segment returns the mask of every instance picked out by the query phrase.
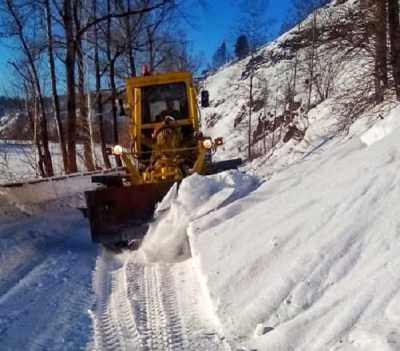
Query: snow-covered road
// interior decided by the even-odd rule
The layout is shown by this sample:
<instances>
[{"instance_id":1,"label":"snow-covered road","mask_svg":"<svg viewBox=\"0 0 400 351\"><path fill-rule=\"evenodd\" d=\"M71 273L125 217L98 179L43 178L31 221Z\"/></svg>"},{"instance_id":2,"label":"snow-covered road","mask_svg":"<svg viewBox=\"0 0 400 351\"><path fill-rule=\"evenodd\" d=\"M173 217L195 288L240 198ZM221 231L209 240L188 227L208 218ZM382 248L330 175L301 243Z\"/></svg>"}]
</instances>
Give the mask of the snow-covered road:
<instances>
[{"instance_id":1,"label":"snow-covered road","mask_svg":"<svg viewBox=\"0 0 400 351\"><path fill-rule=\"evenodd\" d=\"M87 234L87 226L78 213L52 214L39 219L25 218L18 222L0 226L0 259L1 263L0 276L0 330L1 350L9 351L20 350L80 350L85 348L91 337L92 324L87 312L93 304L93 296L91 284L97 250L91 243Z\"/></svg>"},{"instance_id":2,"label":"snow-covered road","mask_svg":"<svg viewBox=\"0 0 400 351\"><path fill-rule=\"evenodd\" d=\"M95 328L95 339L93 347L96 350L144 350L148 351L163 350L230 350L229 344L218 334L218 322L212 317L211 306L207 306L207 297L203 295L201 287L193 268L191 260L175 264L145 263L141 258L139 253L133 252L118 256L104 251L98 259L94 283L97 300L97 306L93 316Z\"/></svg>"},{"instance_id":3,"label":"snow-covered road","mask_svg":"<svg viewBox=\"0 0 400 351\"><path fill-rule=\"evenodd\" d=\"M51 210L46 209L38 216L31 216L21 213L18 221L14 218L0 227L0 349L5 351L26 350L208 350L231 350L221 334L219 324L213 314L208 297L203 291L191 259L178 263L147 263L142 251L117 254L99 248L90 241L88 224L78 211L57 206Z\"/></svg>"}]
</instances>

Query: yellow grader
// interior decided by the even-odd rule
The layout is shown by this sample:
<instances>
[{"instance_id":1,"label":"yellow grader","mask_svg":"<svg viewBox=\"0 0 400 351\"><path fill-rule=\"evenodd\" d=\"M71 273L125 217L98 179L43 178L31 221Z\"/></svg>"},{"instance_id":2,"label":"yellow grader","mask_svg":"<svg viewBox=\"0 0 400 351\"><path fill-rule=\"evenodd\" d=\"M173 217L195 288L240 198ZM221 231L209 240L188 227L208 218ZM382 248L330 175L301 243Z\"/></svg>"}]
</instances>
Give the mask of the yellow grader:
<instances>
[{"instance_id":1,"label":"yellow grader","mask_svg":"<svg viewBox=\"0 0 400 351\"><path fill-rule=\"evenodd\" d=\"M114 175L94 176L92 181L103 185L96 190L86 192L87 212L91 228L92 240L109 246L127 243L138 243L142 239L153 216L156 204L162 200L173 184L194 173L206 175L237 167L242 161L237 159L213 163L211 156L224 141L220 138L214 139L203 135L200 130L199 111L196 92L191 72L170 72L169 73L153 74L129 78L126 87L130 124L131 146L113 145L112 152L116 157L120 157L124 166L124 172ZM201 107L208 107L208 91L201 91Z\"/></svg>"}]
</instances>

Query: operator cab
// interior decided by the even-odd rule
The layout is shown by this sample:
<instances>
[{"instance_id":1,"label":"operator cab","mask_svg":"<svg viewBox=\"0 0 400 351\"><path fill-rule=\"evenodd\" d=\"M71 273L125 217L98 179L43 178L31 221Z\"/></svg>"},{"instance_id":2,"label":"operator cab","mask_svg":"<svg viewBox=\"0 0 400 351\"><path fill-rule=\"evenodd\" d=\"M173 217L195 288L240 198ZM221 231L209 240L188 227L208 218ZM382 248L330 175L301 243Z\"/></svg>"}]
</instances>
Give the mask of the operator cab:
<instances>
[{"instance_id":1,"label":"operator cab","mask_svg":"<svg viewBox=\"0 0 400 351\"><path fill-rule=\"evenodd\" d=\"M132 148L136 157L142 164L151 165L154 161L160 147L162 136L158 139L160 129L164 135L175 134L174 138L164 138L163 149L175 149L180 156L188 160L195 160L198 150L197 140L194 135L199 129L197 100L191 72L169 72L160 74L150 74L143 76L130 78L127 85L128 97L131 108L131 125L134 144Z\"/></svg>"},{"instance_id":2,"label":"operator cab","mask_svg":"<svg viewBox=\"0 0 400 351\"><path fill-rule=\"evenodd\" d=\"M186 84L183 82L176 82L178 83L173 83L143 87L142 90L142 99L141 103L142 107L142 124L146 124L163 122L166 116L172 117L176 120L181 120L188 119L188 102Z\"/></svg>"}]
</instances>

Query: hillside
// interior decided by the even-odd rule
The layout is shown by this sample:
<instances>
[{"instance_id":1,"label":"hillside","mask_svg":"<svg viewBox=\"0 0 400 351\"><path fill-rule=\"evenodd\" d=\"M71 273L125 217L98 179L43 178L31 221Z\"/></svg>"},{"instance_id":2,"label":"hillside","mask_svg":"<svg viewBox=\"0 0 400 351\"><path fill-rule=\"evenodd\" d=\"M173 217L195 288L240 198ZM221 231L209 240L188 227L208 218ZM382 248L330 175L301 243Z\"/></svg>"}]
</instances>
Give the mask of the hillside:
<instances>
[{"instance_id":1,"label":"hillside","mask_svg":"<svg viewBox=\"0 0 400 351\"><path fill-rule=\"evenodd\" d=\"M219 157L234 157L238 155L248 159L248 145L250 90L250 82L252 77L253 96L251 130L252 158L258 158L250 167L258 170L262 164L265 171L269 173L293 163L327 142L334 136L345 136L353 122L363 116L375 119L380 110L369 113L373 106L371 99L371 78L373 74L373 64L365 51L351 48L342 33L350 30L349 26L355 19L360 20L359 1L334 1L315 12L315 22L317 35L313 49L310 34L314 20L313 13L303 22L271 43L262 47L252 55L245 59L225 66L205 80L204 88L210 91L211 106L203 112L204 128L215 137L223 136L225 140L225 150ZM313 55L314 73L314 84L310 90L310 55ZM388 102L380 107L383 114L396 104L390 104L390 96ZM308 100L310 96L310 103L308 112Z\"/></svg>"}]
</instances>

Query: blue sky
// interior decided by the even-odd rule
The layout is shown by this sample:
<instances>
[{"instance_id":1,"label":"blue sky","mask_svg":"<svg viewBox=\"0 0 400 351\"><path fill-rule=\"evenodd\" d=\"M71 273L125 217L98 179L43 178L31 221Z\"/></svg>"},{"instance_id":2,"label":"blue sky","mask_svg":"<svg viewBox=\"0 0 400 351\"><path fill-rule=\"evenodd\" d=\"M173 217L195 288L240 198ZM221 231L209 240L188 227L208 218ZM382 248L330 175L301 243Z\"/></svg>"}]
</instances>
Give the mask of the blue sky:
<instances>
[{"instance_id":1,"label":"blue sky","mask_svg":"<svg viewBox=\"0 0 400 351\"><path fill-rule=\"evenodd\" d=\"M194 20L195 24L193 28L189 28L188 36L192 41L194 51L200 51L204 53L207 59L211 57L217 48L223 41L227 42L228 46L232 46L235 38L235 33L234 29L236 21L240 18L238 6L233 5L238 2L234 0L209 0L207 9L199 11ZM270 0L268 12L268 16L275 21L271 29L271 36L276 35L280 28L281 24L286 17L290 6L290 0Z\"/></svg>"}]
</instances>

